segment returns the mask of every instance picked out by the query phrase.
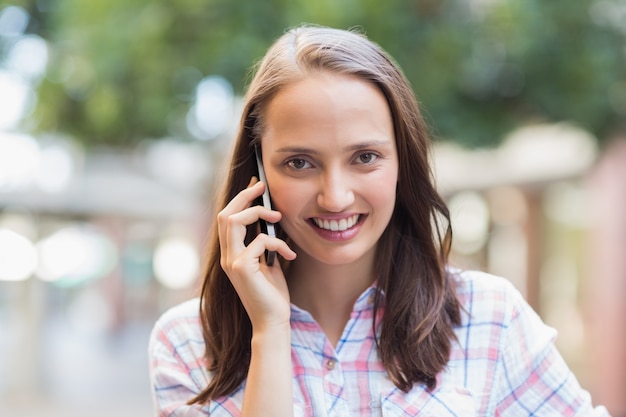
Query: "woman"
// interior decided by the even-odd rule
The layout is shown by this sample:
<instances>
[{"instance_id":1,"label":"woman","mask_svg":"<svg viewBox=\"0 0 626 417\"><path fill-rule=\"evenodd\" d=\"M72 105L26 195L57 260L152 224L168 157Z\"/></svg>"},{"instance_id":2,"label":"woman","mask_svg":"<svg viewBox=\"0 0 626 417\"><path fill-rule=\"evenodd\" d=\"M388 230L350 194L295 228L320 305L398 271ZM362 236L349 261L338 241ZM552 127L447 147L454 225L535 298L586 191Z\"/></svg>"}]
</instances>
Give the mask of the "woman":
<instances>
[{"instance_id":1,"label":"woman","mask_svg":"<svg viewBox=\"0 0 626 417\"><path fill-rule=\"evenodd\" d=\"M158 415L265 416L369 416L570 415L607 414L603 407L593 410L588 393L582 390L552 344L555 332L544 324L507 281L481 273L456 271L447 266L451 235L448 210L434 188L428 156L430 141L410 85L397 65L381 48L358 33L319 27L300 27L287 32L266 52L248 89L241 122L211 239L207 270L201 296L165 313L155 327L150 341L151 376ZM258 181L253 148L260 149L268 183ZM273 211L255 203L267 187L272 194ZM277 224L277 238L258 231L260 220ZM268 266L264 252L275 251L281 261Z\"/></svg>"}]
</instances>

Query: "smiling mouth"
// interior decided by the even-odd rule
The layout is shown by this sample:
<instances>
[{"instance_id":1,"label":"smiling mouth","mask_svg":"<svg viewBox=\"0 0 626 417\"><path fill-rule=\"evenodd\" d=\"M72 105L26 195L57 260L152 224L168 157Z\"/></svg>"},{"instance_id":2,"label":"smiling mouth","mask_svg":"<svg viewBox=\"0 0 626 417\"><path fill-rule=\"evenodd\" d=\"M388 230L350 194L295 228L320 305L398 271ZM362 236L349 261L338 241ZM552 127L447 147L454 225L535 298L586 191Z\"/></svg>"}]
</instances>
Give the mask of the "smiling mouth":
<instances>
[{"instance_id":1,"label":"smiling mouth","mask_svg":"<svg viewBox=\"0 0 626 417\"><path fill-rule=\"evenodd\" d=\"M361 216L360 214L356 214L349 217L343 219L337 220L331 220L316 218L311 218L312 223L316 226L321 229L330 231L339 232L347 230L353 227L359 222Z\"/></svg>"}]
</instances>

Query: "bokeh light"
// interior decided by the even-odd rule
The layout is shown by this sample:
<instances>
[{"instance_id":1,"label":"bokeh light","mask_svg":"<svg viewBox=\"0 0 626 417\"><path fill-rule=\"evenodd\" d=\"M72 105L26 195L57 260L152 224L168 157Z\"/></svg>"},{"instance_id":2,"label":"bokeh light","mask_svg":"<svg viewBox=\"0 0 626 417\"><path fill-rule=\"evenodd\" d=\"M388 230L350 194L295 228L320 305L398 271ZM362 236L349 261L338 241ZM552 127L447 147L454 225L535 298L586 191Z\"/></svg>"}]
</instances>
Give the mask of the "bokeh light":
<instances>
[{"instance_id":1,"label":"bokeh light","mask_svg":"<svg viewBox=\"0 0 626 417\"><path fill-rule=\"evenodd\" d=\"M39 256L39 263L36 274L43 281L52 282L61 286L74 286L84 282L101 278L110 273L117 263L117 249L113 242L101 232L92 226L84 225L80 226L69 226L61 229L40 241L37 245Z\"/></svg>"},{"instance_id":2,"label":"bokeh light","mask_svg":"<svg viewBox=\"0 0 626 417\"><path fill-rule=\"evenodd\" d=\"M8 130L14 128L24 116L32 107L35 101L35 95L33 90L29 83L22 77L12 72L4 70L0 70L0 90L3 94L0 94L0 130Z\"/></svg>"},{"instance_id":3,"label":"bokeh light","mask_svg":"<svg viewBox=\"0 0 626 417\"><path fill-rule=\"evenodd\" d=\"M453 249L459 253L468 254L473 253L482 248L487 240L490 221L490 216L489 209L485 200L481 195L475 192L468 191L458 193L451 198L449 202L449 206L451 214L452 229L454 234L453 245Z\"/></svg>"},{"instance_id":4,"label":"bokeh light","mask_svg":"<svg viewBox=\"0 0 626 417\"><path fill-rule=\"evenodd\" d=\"M18 41L14 43L8 53L4 64L10 70L21 75L30 80L37 81L44 75L48 61L48 47L46 41L40 37L35 35L22 36Z\"/></svg>"},{"instance_id":5,"label":"bokeh light","mask_svg":"<svg viewBox=\"0 0 626 417\"><path fill-rule=\"evenodd\" d=\"M0 281L21 281L29 278L35 270L37 266L37 253L34 244L24 236L8 229L0 229Z\"/></svg>"},{"instance_id":6,"label":"bokeh light","mask_svg":"<svg viewBox=\"0 0 626 417\"><path fill-rule=\"evenodd\" d=\"M183 238L177 237L167 238L158 245L154 254L153 262L155 275L158 281L166 287L172 289L182 289L188 287L194 282L197 277L199 269L199 257L198 252L194 245L189 241Z\"/></svg>"},{"instance_id":7,"label":"bokeh light","mask_svg":"<svg viewBox=\"0 0 626 417\"><path fill-rule=\"evenodd\" d=\"M224 78L220 76L210 76L203 79L198 85L196 89L195 101L187 116L187 126L190 132L197 138L203 140L208 140L213 139L224 133L231 128L235 110L234 101L234 93L231 84Z\"/></svg>"},{"instance_id":8,"label":"bokeh light","mask_svg":"<svg viewBox=\"0 0 626 417\"><path fill-rule=\"evenodd\" d=\"M28 13L24 8L17 6L7 6L0 11L0 36L5 37L14 37L23 34L28 24L30 17Z\"/></svg>"},{"instance_id":9,"label":"bokeh light","mask_svg":"<svg viewBox=\"0 0 626 417\"><path fill-rule=\"evenodd\" d=\"M25 134L4 132L0 131L0 192L5 191L10 191L27 185L31 183L35 177L39 167L40 157L40 150L37 141L29 135ZM1 108L2 104L0 104L0 114L2 113ZM0 74L0 84L2 83Z\"/></svg>"}]
</instances>

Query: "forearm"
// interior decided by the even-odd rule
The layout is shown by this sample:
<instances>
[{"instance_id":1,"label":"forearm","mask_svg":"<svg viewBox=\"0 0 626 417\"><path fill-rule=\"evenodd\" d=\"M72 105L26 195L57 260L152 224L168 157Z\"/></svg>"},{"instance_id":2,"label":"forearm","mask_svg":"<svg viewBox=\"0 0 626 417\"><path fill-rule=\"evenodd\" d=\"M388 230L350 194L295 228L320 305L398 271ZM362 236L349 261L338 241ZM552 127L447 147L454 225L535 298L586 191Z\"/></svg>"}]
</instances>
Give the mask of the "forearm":
<instances>
[{"instance_id":1,"label":"forearm","mask_svg":"<svg viewBox=\"0 0 626 417\"><path fill-rule=\"evenodd\" d=\"M288 417L293 415L292 375L291 346L290 340L291 331L288 322L286 326L253 333L251 349L251 360L245 390L242 412L242 417L265 416L283 416Z\"/></svg>"}]
</instances>

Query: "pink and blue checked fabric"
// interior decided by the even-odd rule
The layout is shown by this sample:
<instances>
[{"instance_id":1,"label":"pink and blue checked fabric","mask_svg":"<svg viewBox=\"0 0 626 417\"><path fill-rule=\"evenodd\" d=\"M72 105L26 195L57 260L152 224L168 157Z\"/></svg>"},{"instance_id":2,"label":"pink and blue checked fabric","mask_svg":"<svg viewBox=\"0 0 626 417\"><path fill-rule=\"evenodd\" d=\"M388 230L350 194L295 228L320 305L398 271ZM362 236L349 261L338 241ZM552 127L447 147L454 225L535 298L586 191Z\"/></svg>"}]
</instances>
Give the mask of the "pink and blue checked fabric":
<instances>
[{"instance_id":1,"label":"pink and blue checked fabric","mask_svg":"<svg viewBox=\"0 0 626 417\"><path fill-rule=\"evenodd\" d=\"M338 345L333 347L310 314L296 307L292 306L292 351L294 399L294 413L295 417L402 416L512 416L609 416L603 407L592 408L590 395L582 389L552 344L557 332L545 325L507 280L479 272L463 272L460 276L459 297L465 309L463 324L456 331L458 342L454 343L447 369L439 375L437 388L431 393L419 384L406 394L391 383L379 359L372 329L374 287L369 288L359 297ZM206 370L203 342L198 314L199 302L195 299L175 307L164 314L154 327L149 346L152 388L157 416L239 416L246 383L230 396L212 401L204 406L187 406L186 402L206 386L211 376Z\"/></svg>"}]
</instances>

